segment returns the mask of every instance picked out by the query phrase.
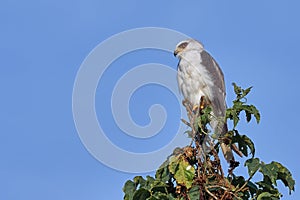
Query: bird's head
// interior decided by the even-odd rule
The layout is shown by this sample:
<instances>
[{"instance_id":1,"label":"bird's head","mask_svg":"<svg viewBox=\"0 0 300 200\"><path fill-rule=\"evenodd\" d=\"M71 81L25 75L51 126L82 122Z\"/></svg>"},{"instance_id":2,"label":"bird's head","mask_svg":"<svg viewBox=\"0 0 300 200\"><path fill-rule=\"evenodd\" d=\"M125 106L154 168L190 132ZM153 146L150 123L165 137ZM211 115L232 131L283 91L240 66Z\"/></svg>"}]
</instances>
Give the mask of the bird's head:
<instances>
[{"instance_id":1,"label":"bird's head","mask_svg":"<svg viewBox=\"0 0 300 200\"><path fill-rule=\"evenodd\" d=\"M190 39L182 41L176 45L176 48L174 52L174 56L179 56L179 58L181 54L185 52L194 50L197 51L202 51L204 47L203 46L199 41L193 39Z\"/></svg>"}]
</instances>

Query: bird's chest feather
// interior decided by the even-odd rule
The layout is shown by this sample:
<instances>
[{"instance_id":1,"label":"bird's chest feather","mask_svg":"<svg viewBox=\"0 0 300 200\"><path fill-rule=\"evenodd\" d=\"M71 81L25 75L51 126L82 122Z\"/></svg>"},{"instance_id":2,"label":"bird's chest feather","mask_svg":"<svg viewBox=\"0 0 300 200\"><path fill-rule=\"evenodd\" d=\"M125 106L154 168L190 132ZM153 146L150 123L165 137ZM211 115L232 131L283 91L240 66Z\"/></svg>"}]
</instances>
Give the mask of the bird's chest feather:
<instances>
[{"instance_id":1,"label":"bird's chest feather","mask_svg":"<svg viewBox=\"0 0 300 200\"><path fill-rule=\"evenodd\" d=\"M212 92L210 91L210 87L213 83L213 82L205 66L202 65L201 62L202 61L199 53L197 54L189 54L188 57L183 57L180 61L178 65L178 82L179 88L185 99L189 100L193 105L199 104L199 103L201 96L205 96L210 99L212 99Z\"/></svg>"}]
</instances>

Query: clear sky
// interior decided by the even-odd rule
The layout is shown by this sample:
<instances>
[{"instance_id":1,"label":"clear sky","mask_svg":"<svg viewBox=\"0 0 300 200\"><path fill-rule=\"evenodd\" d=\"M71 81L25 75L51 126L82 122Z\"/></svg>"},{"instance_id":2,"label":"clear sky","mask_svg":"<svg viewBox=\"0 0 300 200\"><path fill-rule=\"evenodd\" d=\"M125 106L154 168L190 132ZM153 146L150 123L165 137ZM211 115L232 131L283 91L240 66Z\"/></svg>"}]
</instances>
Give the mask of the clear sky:
<instances>
[{"instance_id":1,"label":"clear sky","mask_svg":"<svg viewBox=\"0 0 300 200\"><path fill-rule=\"evenodd\" d=\"M172 29L200 40L221 66L225 76L228 106L233 97L231 83L235 82L244 87L253 86L253 90L249 96L249 103L256 105L261 112L262 119L259 125L242 123L239 127L242 133L248 134L256 144L257 156L266 162L276 160L289 168L296 180L296 192L289 197L285 188L281 190L285 195L283 199L300 199L297 184L300 180L299 135L299 78L300 68L298 60L300 40L299 11L300 4L297 0L286 1L262 0L242 1L235 0L223 2L195 0L185 1L103 1L90 0L62 1L33 1L2 0L0 8L0 52L1 62L0 73L1 109L0 122L1 126L0 155L0 199L10 200L25 199L63 200L68 199L76 200L123 199L122 187L125 181L132 178L137 174L121 172L106 166L91 155L81 141L73 119L72 106L72 93L77 74L83 61L96 46L115 34L134 28L157 27ZM166 126L153 138L137 139L122 133L112 116L110 97L114 86L121 77L136 66L149 63L160 63L175 69L178 61L170 52L147 49L124 54L108 67L98 85L95 97L96 115L107 137L118 147L137 153L145 153L159 149L169 142L176 134L180 112L178 101L170 91L158 85L149 84L142 87L132 94L128 108L134 121L142 127L151 122L147 113L152 104L163 104L167 113ZM112 154L110 158L132 166L140 163L128 162L120 156ZM117 102L127 108L125 100L119 98ZM111 152L104 150L103 155L109 156ZM106 50L115 51L114 47ZM145 74L141 79L148 79Z\"/></svg>"}]
</instances>

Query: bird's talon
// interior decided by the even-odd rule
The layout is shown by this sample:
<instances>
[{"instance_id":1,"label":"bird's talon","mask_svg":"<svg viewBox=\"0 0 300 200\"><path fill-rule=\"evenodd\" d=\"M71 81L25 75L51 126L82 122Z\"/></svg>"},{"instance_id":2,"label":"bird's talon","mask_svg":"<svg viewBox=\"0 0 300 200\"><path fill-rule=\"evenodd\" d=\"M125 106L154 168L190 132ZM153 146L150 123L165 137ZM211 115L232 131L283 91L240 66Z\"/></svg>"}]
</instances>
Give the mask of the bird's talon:
<instances>
[{"instance_id":1,"label":"bird's talon","mask_svg":"<svg viewBox=\"0 0 300 200\"><path fill-rule=\"evenodd\" d=\"M194 105L192 109L192 110L195 114L199 109L199 106L198 105ZM201 107L200 106L200 108L201 108Z\"/></svg>"}]
</instances>

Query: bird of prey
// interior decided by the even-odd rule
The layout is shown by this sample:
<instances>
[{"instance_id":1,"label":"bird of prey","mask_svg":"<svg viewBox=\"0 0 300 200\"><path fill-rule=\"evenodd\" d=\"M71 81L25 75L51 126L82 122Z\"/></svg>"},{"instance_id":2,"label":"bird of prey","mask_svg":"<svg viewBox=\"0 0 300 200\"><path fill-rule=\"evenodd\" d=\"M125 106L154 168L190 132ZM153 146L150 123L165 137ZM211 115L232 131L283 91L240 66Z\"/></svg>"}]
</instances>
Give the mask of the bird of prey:
<instances>
[{"instance_id":1,"label":"bird of prey","mask_svg":"<svg viewBox=\"0 0 300 200\"><path fill-rule=\"evenodd\" d=\"M193 106L199 105L201 97L207 99L212 109L210 125L216 135L223 135L227 133L228 129L225 121L226 109L225 95L226 95L223 73L214 58L206 51L201 43L192 39L181 41L177 46L173 54L179 58L177 78L179 89L186 100ZM220 141L220 145L225 158L228 163L235 160L234 159L231 147Z\"/></svg>"}]
</instances>

